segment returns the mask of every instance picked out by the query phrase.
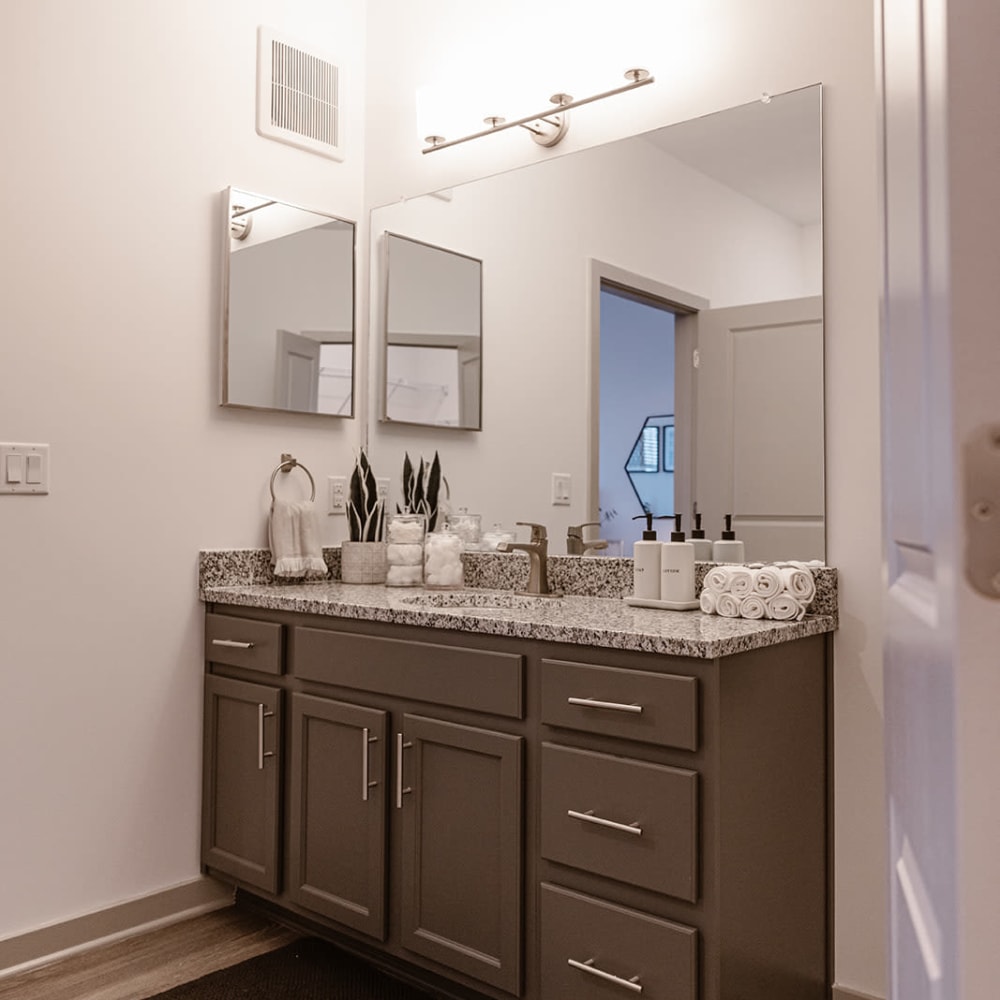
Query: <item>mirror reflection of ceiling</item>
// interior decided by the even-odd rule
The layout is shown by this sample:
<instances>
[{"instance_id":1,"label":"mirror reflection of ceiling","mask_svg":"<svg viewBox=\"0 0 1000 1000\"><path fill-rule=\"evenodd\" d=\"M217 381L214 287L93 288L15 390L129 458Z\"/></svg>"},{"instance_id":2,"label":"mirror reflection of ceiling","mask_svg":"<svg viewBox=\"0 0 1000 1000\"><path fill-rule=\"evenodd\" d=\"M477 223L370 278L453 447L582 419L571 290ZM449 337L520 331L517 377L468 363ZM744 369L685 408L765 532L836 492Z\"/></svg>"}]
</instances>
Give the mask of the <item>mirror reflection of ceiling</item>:
<instances>
[{"instance_id":1,"label":"mirror reflection of ceiling","mask_svg":"<svg viewBox=\"0 0 1000 1000\"><path fill-rule=\"evenodd\" d=\"M343 416L353 416L354 322L354 224L327 213L316 212L232 187L226 194L225 312L222 335L222 405Z\"/></svg>"},{"instance_id":2,"label":"mirror reflection of ceiling","mask_svg":"<svg viewBox=\"0 0 1000 1000\"><path fill-rule=\"evenodd\" d=\"M470 483L456 501L482 511L484 522L526 520L555 523L564 517L593 521L598 514L598 408L596 403L595 266L626 288L673 288L708 310L798 300L817 301L822 292L821 86L817 85L546 160L373 210L372 234L391 230L442 245L460 246L484 261L483 326L502 350L491 351L483 372L483 430L474 450L448 456L452 484ZM564 512L551 506L549 480L556 469L574 473L574 508ZM677 424L693 449L699 442L692 406L705 373L694 372L694 398L678 401ZM373 461L397 448L385 424L369 441ZM626 420L631 435L623 447L626 454L647 415L671 411L652 407ZM819 465L822 470L822 370L808 374L808 385L819 385ZM678 495L699 502L694 474L689 483L677 483ZM702 469L716 457L692 455L684 468ZM519 469L518 488L512 491L505 471L513 465ZM782 370L775 391L798 375ZM740 455L741 468L755 463L754 455Z\"/></svg>"}]
</instances>

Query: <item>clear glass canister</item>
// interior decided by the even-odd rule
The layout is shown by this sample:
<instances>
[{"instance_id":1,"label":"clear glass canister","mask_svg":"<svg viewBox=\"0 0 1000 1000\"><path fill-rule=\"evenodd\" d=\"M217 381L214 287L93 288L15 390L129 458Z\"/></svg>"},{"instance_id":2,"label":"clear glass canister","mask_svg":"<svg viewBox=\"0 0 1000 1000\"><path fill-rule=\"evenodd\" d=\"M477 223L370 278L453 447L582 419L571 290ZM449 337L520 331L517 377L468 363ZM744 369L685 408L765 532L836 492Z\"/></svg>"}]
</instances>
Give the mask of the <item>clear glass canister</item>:
<instances>
[{"instance_id":1,"label":"clear glass canister","mask_svg":"<svg viewBox=\"0 0 1000 1000\"><path fill-rule=\"evenodd\" d=\"M426 533L426 517L421 514L388 514L386 529L387 544L386 549L387 568L386 581L387 586L421 586L423 582L424 541Z\"/></svg>"},{"instance_id":2,"label":"clear glass canister","mask_svg":"<svg viewBox=\"0 0 1000 1000\"><path fill-rule=\"evenodd\" d=\"M512 542L516 540L516 536L514 531L506 529L499 523L495 523L491 529L482 535L481 546L484 551L496 551L498 545L502 542Z\"/></svg>"},{"instance_id":3,"label":"clear glass canister","mask_svg":"<svg viewBox=\"0 0 1000 1000\"><path fill-rule=\"evenodd\" d=\"M447 527L458 535L462 540L466 550L474 550L479 547L481 535L481 514L470 514L466 508L462 507L458 512L449 515L447 521Z\"/></svg>"},{"instance_id":4,"label":"clear glass canister","mask_svg":"<svg viewBox=\"0 0 1000 1000\"><path fill-rule=\"evenodd\" d=\"M424 586L429 589L456 589L464 586L464 570L462 559L464 544L460 535L446 528L444 530L430 533L426 536L424 544Z\"/></svg>"}]
</instances>

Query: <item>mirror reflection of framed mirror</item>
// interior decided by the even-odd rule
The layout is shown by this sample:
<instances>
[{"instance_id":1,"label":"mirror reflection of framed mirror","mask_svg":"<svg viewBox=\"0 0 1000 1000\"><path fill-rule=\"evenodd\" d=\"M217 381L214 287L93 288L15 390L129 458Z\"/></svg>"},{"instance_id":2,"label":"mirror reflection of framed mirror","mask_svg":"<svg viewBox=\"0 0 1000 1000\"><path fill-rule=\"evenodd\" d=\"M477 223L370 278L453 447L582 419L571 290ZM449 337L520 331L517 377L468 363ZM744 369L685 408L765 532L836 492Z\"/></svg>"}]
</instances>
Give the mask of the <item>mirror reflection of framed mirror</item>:
<instances>
[{"instance_id":1,"label":"mirror reflection of framed mirror","mask_svg":"<svg viewBox=\"0 0 1000 1000\"><path fill-rule=\"evenodd\" d=\"M384 235L386 288L383 399L383 421L480 431L482 424L482 260L387 231Z\"/></svg>"},{"instance_id":2,"label":"mirror reflection of framed mirror","mask_svg":"<svg viewBox=\"0 0 1000 1000\"><path fill-rule=\"evenodd\" d=\"M221 405L346 417L354 416L355 274L355 223L330 214L308 209L231 187L224 194L224 239Z\"/></svg>"}]
</instances>

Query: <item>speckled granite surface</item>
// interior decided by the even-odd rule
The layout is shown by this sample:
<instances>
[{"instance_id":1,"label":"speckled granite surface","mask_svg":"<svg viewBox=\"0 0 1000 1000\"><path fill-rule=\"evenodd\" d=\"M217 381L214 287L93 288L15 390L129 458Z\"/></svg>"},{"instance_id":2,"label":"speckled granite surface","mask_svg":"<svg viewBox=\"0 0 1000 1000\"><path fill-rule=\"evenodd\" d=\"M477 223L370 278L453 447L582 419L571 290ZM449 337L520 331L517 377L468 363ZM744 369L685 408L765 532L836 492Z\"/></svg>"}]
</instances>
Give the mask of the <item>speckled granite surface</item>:
<instances>
[{"instance_id":1,"label":"speckled granite surface","mask_svg":"<svg viewBox=\"0 0 1000 1000\"><path fill-rule=\"evenodd\" d=\"M519 554L474 553L466 556L466 588L463 592L427 593L418 588L348 585L332 580L297 584L274 581L267 550L208 550L199 554L200 597L208 602L541 640L712 659L836 629L836 570L817 571L817 599L800 623L724 618L695 611L681 612L631 607L620 599L631 592L631 559L549 557L550 585L566 594L560 599L515 600L510 592L525 585L529 559ZM327 549L323 552L335 578L339 564L339 549ZM709 564L698 564L698 587ZM495 602L513 606L496 607L490 592L502 592Z\"/></svg>"}]
</instances>

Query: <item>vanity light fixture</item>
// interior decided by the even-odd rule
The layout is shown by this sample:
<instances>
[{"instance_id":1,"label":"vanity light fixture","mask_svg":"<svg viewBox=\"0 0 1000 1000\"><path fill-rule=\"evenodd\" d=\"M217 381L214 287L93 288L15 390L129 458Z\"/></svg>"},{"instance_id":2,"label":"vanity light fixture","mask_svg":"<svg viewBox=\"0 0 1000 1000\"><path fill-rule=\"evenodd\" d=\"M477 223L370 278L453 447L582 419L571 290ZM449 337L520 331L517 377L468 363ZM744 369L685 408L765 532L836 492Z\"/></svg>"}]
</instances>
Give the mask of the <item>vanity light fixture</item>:
<instances>
[{"instance_id":1,"label":"vanity light fixture","mask_svg":"<svg viewBox=\"0 0 1000 1000\"><path fill-rule=\"evenodd\" d=\"M426 136L424 140L428 145L421 150L424 154L446 148L517 126L524 128L529 132L536 143L545 146L555 146L568 131L569 110L609 97L624 93L654 82L655 78L646 69L634 68L626 71L624 75L629 82L622 86L576 100L566 93L556 93L549 99L555 108L509 121L500 116L490 116L483 119L488 128L451 140L439 135Z\"/></svg>"}]
</instances>

